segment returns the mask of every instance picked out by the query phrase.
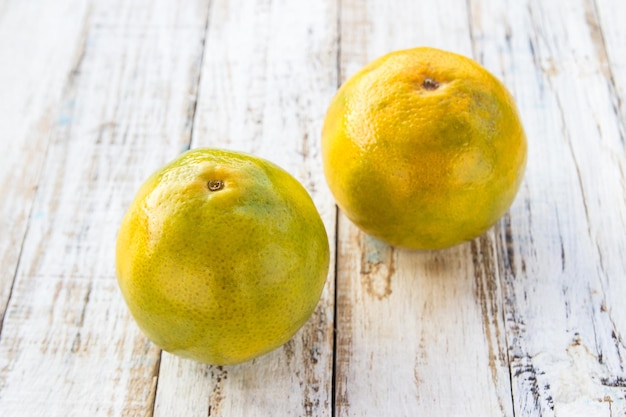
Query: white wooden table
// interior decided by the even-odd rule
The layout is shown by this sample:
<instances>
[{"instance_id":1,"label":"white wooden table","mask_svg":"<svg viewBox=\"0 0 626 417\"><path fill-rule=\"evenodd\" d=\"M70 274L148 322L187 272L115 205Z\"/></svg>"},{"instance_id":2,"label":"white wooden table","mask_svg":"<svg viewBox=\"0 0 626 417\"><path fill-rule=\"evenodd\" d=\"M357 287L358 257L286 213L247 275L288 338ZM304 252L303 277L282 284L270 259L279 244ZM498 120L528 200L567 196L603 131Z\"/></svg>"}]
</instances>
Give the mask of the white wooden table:
<instances>
[{"instance_id":1,"label":"white wooden table","mask_svg":"<svg viewBox=\"0 0 626 417\"><path fill-rule=\"evenodd\" d=\"M66 416L626 416L626 2L622 0L317 0L313 1L225 0L0 0L0 417ZM118 225L138 186L151 172L186 149L207 146L247 151L274 161L295 175L310 191L330 233L333 263L321 302L310 322L283 348L251 362L231 367L213 367L181 359L160 351L140 333L121 298L114 275L114 246ZM336 208L321 171L320 131L327 104L341 83L364 64L388 51L427 44L472 56L504 81L516 98L530 142L526 179L512 208L497 225L480 238L448 250L427 252L397 250L361 234Z\"/></svg>"}]
</instances>

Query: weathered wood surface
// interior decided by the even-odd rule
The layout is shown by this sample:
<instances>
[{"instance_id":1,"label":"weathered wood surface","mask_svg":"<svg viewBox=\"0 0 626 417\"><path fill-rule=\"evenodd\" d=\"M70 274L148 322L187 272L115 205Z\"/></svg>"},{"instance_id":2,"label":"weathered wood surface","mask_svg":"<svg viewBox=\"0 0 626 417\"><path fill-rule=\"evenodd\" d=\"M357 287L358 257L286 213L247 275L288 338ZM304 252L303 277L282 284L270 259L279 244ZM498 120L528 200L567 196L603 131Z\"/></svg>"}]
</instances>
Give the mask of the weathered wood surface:
<instances>
[{"instance_id":1,"label":"weathered wood surface","mask_svg":"<svg viewBox=\"0 0 626 417\"><path fill-rule=\"evenodd\" d=\"M1 0L0 17L0 225L0 416L408 416L626 416L626 113L626 4L621 0L448 0L437 2L368 0L270 1L224 0L60 0L56 2ZM274 161L296 176L310 191L326 225L334 258L323 297L311 321L285 346L252 362L227 368L202 365L161 352L144 337L130 317L115 282L113 251L119 221L141 182L154 170L188 147L216 146L251 152ZM529 160L524 184L512 208L496 226L480 238L447 250L428 252L397 250L364 235L337 211L321 172L319 137L326 106L340 84L367 62L390 50L427 44L472 56L504 81L516 98L529 138Z\"/></svg>"}]
</instances>

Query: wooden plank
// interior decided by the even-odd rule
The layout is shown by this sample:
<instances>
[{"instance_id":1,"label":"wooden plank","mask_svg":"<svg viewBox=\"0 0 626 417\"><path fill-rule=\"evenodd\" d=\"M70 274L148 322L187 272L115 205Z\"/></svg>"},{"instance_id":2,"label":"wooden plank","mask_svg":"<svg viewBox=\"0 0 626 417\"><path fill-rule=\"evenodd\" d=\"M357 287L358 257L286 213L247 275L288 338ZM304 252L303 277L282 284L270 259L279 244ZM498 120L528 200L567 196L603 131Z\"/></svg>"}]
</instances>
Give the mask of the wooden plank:
<instances>
[{"instance_id":1,"label":"wooden plank","mask_svg":"<svg viewBox=\"0 0 626 417\"><path fill-rule=\"evenodd\" d=\"M626 327L623 302L626 291L623 276L626 266L626 189L624 185L625 159L623 131L615 110L615 97L599 20L591 0L545 2L533 0L507 3L487 0L473 0L471 10L475 47L486 64L495 69L511 88L518 100L529 138L529 162L525 185L516 205L497 232L505 303L507 337L516 416L605 416L622 415L626 412L624 359L626 354L623 338ZM625 15L624 3L613 3L612 16Z\"/></svg>"},{"instance_id":2,"label":"wooden plank","mask_svg":"<svg viewBox=\"0 0 626 417\"><path fill-rule=\"evenodd\" d=\"M608 87L611 100L611 107L618 124L620 142L614 140L610 158L619 161L612 176L618 176L621 187L622 203L626 196L626 42L626 29L620 17L626 15L626 4L618 0L596 0L596 14L588 5L587 10L588 22L594 41L598 57L601 61L602 72ZM621 307L626 296L626 280L618 278L626 271L622 264L621 272L618 268L610 271L611 280L603 282L604 296L609 300L606 304L612 306L611 319L619 330L614 339L623 349L626 336L626 308ZM626 259L626 252L624 240L620 241L618 235L618 242L605 242L603 251L611 251L611 256L613 267L620 268L617 259ZM626 224L626 213L622 204L616 211L614 218L619 216L622 225ZM610 224L610 229L617 233L620 229L615 227L618 223ZM615 184L615 190L619 198L620 192L619 185ZM622 379L621 387L626 389L626 382Z\"/></svg>"},{"instance_id":3,"label":"wooden plank","mask_svg":"<svg viewBox=\"0 0 626 417\"><path fill-rule=\"evenodd\" d=\"M334 254L336 207L324 181L321 165L319 136L326 107L335 90L337 81L336 56L337 52L336 33L337 8L334 1L297 2L237 1L212 2L202 71L199 98L193 133L193 147L217 147L249 152L277 163L301 181L311 194L325 224ZM189 416L266 416L270 415L317 416L331 416L332 397L334 272L332 265L322 299L312 318L296 336L283 347L254 361L235 366L221 367L206 366L163 354L155 411L156 416L184 415Z\"/></svg>"},{"instance_id":4,"label":"wooden plank","mask_svg":"<svg viewBox=\"0 0 626 417\"><path fill-rule=\"evenodd\" d=\"M208 1L176 2L161 0L103 1L94 2L79 37L69 45L78 43L84 47L64 91L60 107L53 111L51 136L10 302L8 306L0 341L0 409L3 416L98 416L151 415L160 353L139 331L124 305L116 283L114 261L115 238L120 221L141 182L156 168L188 147ZM58 14L53 21L60 27L67 20Z\"/></svg>"},{"instance_id":5,"label":"wooden plank","mask_svg":"<svg viewBox=\"0 0 626 417\"><path fill-rule=\"evenodd\" d=\"M0 188L2 195L0 202L0 302L0 328L9 298L44 157L50 138L49 129L56 123L54 110L64 90L68 78L81 58L81 33L84 29L90 2L65 0L54 3L47 3L36 6L28 2L8 1L2 5L0 15L0 112L0 143L2 147L0 154ZM60 27L56 25L63 19L67 19L67 24Z\"/></svg>"},{"instance_id":6,"label":"wooden plank","mask_svg":"<svg viewBox=\"0 0 626 417\"><path fill-rule=\"evenodd\" d=\"M337 416L424 415L464 416L513 416L499 284L493 232L479 239L444 251L409 251L395 249L364 235L344 217L340 215L338 241L336 400ZM368 61L392 50L423 45L438 47L471 56L472 48L465 1L439 1L436 6L423 2L341 1L341 78L342 82Z\"/></svg>"},{"instance_id":7,"label":"wooden plank","mask_svg":"<svg viewBox=\"0 0 626 417\"><path fill-rule=\"evenodd\" d=\"M621 23L625 8L624 2L618 0L595 0L595 10L591 5L587 5L587 22L595 40L593 44L598 45L597 56L601 63L605 76L608 80L611 93L614 112L620 120L620 134L622 141L626 141L626 27ZM601 45L604 45L604 52Z\"/></svg>"}]
</instances>

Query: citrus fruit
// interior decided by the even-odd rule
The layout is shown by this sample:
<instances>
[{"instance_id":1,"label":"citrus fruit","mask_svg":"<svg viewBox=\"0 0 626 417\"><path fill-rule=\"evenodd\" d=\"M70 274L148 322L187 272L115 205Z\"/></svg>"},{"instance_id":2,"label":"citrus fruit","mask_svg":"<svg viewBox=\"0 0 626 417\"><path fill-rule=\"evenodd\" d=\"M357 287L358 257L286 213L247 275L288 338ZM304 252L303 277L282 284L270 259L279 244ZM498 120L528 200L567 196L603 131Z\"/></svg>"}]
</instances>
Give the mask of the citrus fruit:
<instances>
[{"instance_id":1,"label":"citrus fruit","mask_svg":"<svg viewBox=\"0 0 626 417\"><path fill-rule=\"evenodd\" d=\"M496 222L510 207L522 180L526 162L527 146L525 134L512 96L498 79L473 60L457 54L432 48L422 47L392 52L368 64L343 84L329 105L322 131L322 154L326 179L339 206L349 219L365 232L394 246L418 249L437 249L451 246L480 235Z\"/></svg>"},{"instance_id":2,"label":"citrus fruit","mask_svg":"<svg viewBox=\"0 0 626 417\"><path fill-rule=\"evenodd\" d=\"M116 246L116 267L119 286L131 313L142 330L156 345L174 354L206 363L222 365L244 362L277 348L289 340L311 315L319 300L329 268L329 249L326 231L312 200L301 184L288 173L270 162L242 153L213 149L197 149L188 151L152 175L141 187L121 223Z\"/></svg>"}]
</instances>

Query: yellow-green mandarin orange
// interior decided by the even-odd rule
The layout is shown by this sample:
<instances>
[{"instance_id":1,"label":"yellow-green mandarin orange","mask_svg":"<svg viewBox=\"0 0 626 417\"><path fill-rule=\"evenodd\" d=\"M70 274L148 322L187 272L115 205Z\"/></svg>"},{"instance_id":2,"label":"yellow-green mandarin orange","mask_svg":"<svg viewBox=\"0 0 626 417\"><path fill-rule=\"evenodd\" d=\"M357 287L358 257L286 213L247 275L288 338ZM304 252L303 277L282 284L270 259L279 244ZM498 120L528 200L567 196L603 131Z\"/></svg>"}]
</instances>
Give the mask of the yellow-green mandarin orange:
<instances>
[{"instance_id":1,"label":"yellow-green mandarin orange","mask_svg":"<svg viewBox=\"0 0 626 417\"><path fill-rule=\"evenodd\" d=\"M476 237L492 226L510 207L521 183L526 164L527 142L514 100L502 83L476 62L459 54L423 47L392 52L368 64L343 84L329 105L322 132L322 155L327 182L339 206L349 219L365 232L394 246L418 249L436 249L448 247Z\"/></svg>"},{"instance_id":2,"label":"yellow-green mandarin orange","mask_svg":"<svg viewBox=\"0 0 626 417\"><path fill-rule=\"evenodd\" d=\"M116 265L119 286L132 315L142 330L155 344L172 353L206 363L223 365L241 363L273 350L289 340L311 315L319 300L329 268L329 247L326 231L313 201L300 183L284 170L269 162L243 153L212 149L189 150L152 175L141 187L122 221L116 245Z\"/></svg>"}]
</instances>

